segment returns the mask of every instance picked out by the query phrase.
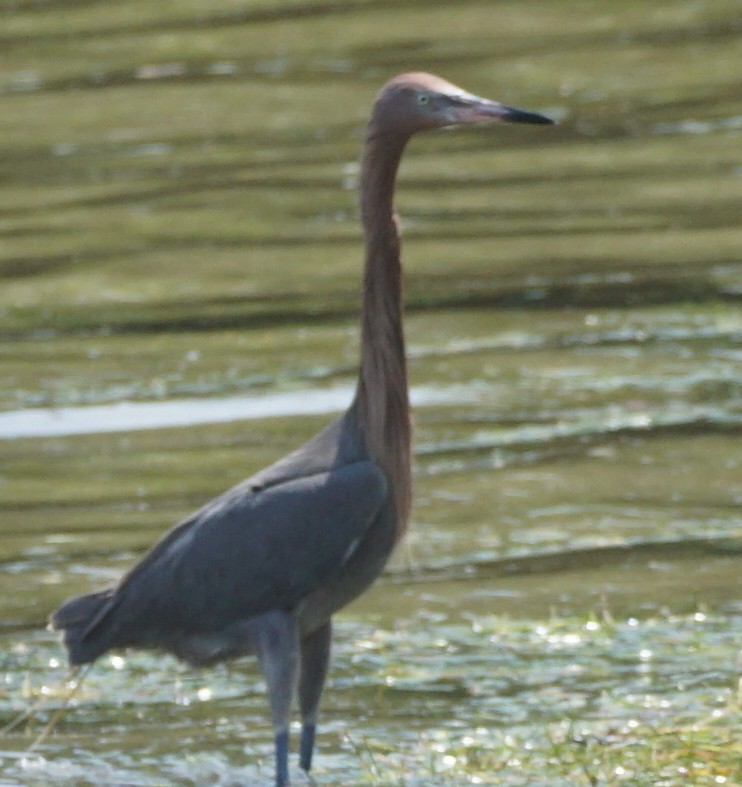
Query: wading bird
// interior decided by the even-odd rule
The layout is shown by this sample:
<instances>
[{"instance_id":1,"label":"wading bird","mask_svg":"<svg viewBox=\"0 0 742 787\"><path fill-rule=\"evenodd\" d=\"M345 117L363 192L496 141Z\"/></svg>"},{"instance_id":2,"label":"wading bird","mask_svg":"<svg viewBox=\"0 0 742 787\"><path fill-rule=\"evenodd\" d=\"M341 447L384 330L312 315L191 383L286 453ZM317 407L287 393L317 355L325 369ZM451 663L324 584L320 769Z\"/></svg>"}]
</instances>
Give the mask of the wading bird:
<instances>
[{"instance_id":1,"label":"wading bird","mask_svg":"<svg viewBox=\"0 0 742 787\"><path fill-rule=\"evenodd\" d=\"M297 692L301 716L300 767L310 771L318 707L328 667L331 639L331 616L368 588L381 571L406 528L411 502L410 420L403 329L399 229L392 205L396 174L405 145L416 131L488 121L549 124L549 118L472 95L433 75L410 72L391 79L378 94L369 121L362 161L359 201L365 244L359 379L355 396L348 410L302 447L211 501L169 531L114 587L68 600L51 617L51 625L62 633L71 666L90 663L112 648L162 649L193 665L206 665L248 654L256 655L267 685L275 737L276 785L288 786L288 729L292 703Z\"/></svg>"}]
</instances>

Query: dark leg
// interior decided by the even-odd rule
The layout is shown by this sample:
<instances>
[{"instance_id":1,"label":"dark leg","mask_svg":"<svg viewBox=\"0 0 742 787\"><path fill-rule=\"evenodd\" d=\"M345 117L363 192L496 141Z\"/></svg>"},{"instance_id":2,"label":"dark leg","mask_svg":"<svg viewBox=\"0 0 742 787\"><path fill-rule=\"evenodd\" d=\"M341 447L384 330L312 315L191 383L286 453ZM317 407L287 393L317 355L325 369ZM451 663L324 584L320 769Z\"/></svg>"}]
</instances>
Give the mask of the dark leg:
<instances>
[{"instance_id":1,"label":"dark leg","mask_svg":"<svg viewBox=\"0 0 742 787\"><path fill-rule=\"evenodd\" d=\"M329 621L300 642L301 654L301 662L299 688L300 709L302 718L302 729L300 749L300 766L306 773L310 770L314 745L316 726L317 712L327 673L330 653L332 628Z\"/></svg>"},{"instance_id":2,"label":"dark leg","mask_svg":"<svg viewBox=\"0 0 742 787\"><path fill-rule=\"evenodd\" d=\"M288 761L288 729L293 698L296 688L299 665L299 645L298 630L295 619L287 613L275 611L267 614L256 620L251 638L258 657L260 668L267 684L275 736L276 778L276 787L285 787L289 786Z\"/></svg>"},{"instance_id":3,"label":"dark leg","mask_svg":"<svg viewBox=\"0 0 742 787\"><path fill-rule=\"evenodd\" d=\"M289 738L287 729L275 734L275 763L276 787L290 787L290 782L288 768Z\"/></svg>"}]
</instances>

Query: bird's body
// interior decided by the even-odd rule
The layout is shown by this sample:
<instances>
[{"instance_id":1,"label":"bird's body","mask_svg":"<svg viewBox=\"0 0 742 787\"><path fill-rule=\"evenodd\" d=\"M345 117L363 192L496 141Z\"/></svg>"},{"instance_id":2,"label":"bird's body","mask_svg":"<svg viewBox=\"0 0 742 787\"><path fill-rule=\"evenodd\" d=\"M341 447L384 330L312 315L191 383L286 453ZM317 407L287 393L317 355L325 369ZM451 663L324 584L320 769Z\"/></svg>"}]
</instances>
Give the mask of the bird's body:
<instances>
[{"instance_id":1,"label":"bird's body","mask_svg":"<svg viewBox=\"0 0 742 787\"><path fill-rule=\"evenodd\" d=\"M399 161L409 137L417 130L489 119L548 124L548 119L471 96L441 79L425 74L404 74L390 81L378 96L370 119L362 164L361 215L364 227L365 257L359 378L355 398L347 411L301 448L216 498L169 531L115 587L69 600L51 616L52 627L62 631L71 665L90 663L110 649L131 647L165 650L192 664L201 665L255 653L267 683L276 738L276 784L288 785L288 724L294 693L298 693L303 725L299 764L307 771L311 764L317 710L328 666L332 615L365 590L376 579L406 528L411 502L410 421L402 316L402 295L399 234L393 210L393 194Z\"/></svg>"},{"instance_id":2,"label":"bird's body","mask_svg":"<svg viewBox=\"0 0 742 787\"><path fill-rule=\"evenodd\" d=\"M72 664L90 663L110 648L161 648L194 665L209 664L256 651L243 625L275 609L292 613L301 637L311 635L339 609L365 589L381 570L395 542L395 519L385 476L366 452L353 407L298 450L217 497L170 530L114 588L70 601L55 613L54 626L64 630ZM341 516L344 528L326 526Z\"/></svg>"}]
</instances>

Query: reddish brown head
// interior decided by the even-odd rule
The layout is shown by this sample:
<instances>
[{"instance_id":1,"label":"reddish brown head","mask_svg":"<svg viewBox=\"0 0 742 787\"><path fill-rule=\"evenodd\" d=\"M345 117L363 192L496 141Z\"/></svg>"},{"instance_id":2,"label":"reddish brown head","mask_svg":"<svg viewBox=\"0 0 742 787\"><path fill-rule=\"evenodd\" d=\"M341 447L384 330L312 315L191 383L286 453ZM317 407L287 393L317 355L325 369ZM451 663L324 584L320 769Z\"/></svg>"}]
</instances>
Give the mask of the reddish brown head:
<instances>
[{"instance_id":1,"label":"reddish brown head","mask_svg":"<svg viewBox=\"0 0 742 787\"><path fill-rule=\"evenodd\" d=\"M403 151L410 136L418 131L456 125L468 125L484 121L547 124L554 122L545 116L512 108L468 93L441 78L425 73L406 73L393 78L380 91L373 106L364 153L360 186L361 212L365 233L366 258L362 328L360 380L355 405L369 455L385 473L397 520L396 538L400 538L406 527L411 501L410 420L403 332L400 249L398 226L393 213L393 200L396 174Z\"/></svg>"},{"instance_id":2,"label":"reddish brown head","mask_svg":"<svg viewBox=\"0 0 742 787\"><path fill-rule=\"evenodd\" d=\"M553 124L552 120L543 115L518 109L468 93L445 80L431 74L418 72L398 75L389 81L381 90L374 105L369 125L369 136L388 134L408 136L422 130L457 125L464 125L482 122L513 122L539 124Z\"/></svg>"}]
</instances>

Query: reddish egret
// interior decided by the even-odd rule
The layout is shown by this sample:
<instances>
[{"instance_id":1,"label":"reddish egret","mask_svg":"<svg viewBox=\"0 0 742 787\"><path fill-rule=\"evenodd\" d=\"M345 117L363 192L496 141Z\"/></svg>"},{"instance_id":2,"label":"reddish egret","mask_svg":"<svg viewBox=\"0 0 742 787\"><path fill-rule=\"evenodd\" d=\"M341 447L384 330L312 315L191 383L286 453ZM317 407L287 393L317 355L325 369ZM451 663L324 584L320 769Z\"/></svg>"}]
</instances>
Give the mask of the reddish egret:
<instances>
[{"instance_id":1,"label":"reddish egret","mask_svg":"<svg viewBox=\"0 0 742 787\"><path fill-rule=\"evenodd\" d=\"M275 739L276 785L288 785L288 727L293 699L297 693L301 716L300 767L310 771L318 707L328 667L331 638L331 616L368 588L381 571L406 528L411 501L410 420L402 321L400 241L392 200L400 157L411 135L421 130L491 121L550 124L549 118L474 96L433 75L411 72L390 80L377 96L368 126L362 163L360 205L365 244L360 371L355 398L347 411L302 447L213 500L169 531L114 587L68 600L51 616L52 627L62 631L71 666L92 662L110 649L129 647L166 650L190 664L205 665L249 654L256 655L268 689Z\"/></svg>"}]
</instances>

